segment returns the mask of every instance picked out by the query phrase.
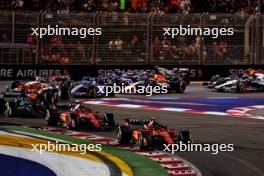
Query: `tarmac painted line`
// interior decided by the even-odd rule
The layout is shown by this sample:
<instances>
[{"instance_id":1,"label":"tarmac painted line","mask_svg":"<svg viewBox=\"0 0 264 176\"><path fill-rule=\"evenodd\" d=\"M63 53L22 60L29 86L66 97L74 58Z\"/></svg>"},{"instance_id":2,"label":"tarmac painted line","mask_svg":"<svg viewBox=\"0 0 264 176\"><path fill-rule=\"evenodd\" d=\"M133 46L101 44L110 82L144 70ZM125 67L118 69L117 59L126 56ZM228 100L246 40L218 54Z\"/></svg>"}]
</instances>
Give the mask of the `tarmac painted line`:
<instances>
[{"instance_id":1,"label":"tarmac painted line","mask_svg":"<svg viewBox=\"0 0 264 176\"><path fill-rule=\"evenodd\" d=\"M182 164L169 165L165 165L163 166L167 168L166 169L171 171L182 170L189 170L192 168L190 166L184 163L180 163Z\"/></svg>"},{"instance_id":2,"label":"tarmac painted line","mask_svg":"<svg viewBox=\"0 0 264 176\"><path fill-rule=\"evenodd\" d=\"M110 140L98 142L101 143L107 144L111 145L111 142L107 142L112 140L113 146L133 152L137 153L138 154L143 155L157 162L165 169L166 169L169 174L169 176L202 176L201 172L195 166L181 158L174 155L169 154L165 152L159 151L143 151L139 150L139 147L134 147L130 145L125 146L123 145L119 145L117 144L117 140L115 139L107 138ZM95 138L98 138L98 136L92 134L86 133L84 134L88 134L87 140L88 139L89 140L93 139L92 136L95 136ZM75 135L77 133L70 130L66 134L70 135L72 131ZM53 132L57 130L50 129L45 131L51 131ZM80 133L82 137L83 132L80 132ZM59 132L56 133L60 134Z\"/></svg>"},{"instance_id":3,"label":"tarmac painted line","mask_svg":"<svg viewBox=\"0 0 264 176\"><path fill-rule=\"evenodd\" d=\"M172 112L179 112L188 113L205 114L212 115L225 116L230 115L230 114L222 112L211 111L197 110L192 109L174 108L164 107L146 106L142 105L124 104L119 104L115 105L109 104L103 104L100 102L94 103L96 102L92 102L91 104L96 105L101 105L115 107L131 108L133 109L137 108L149 110L158 110ZM82 103L89 104L90 104L90 101L87 101L85 102Z\"/></svg>"},{"instance_id":4,"label":"tarmac painted line","mask_svg":"<svg viewBox=\"0 0 264 176\"><path fill-rule=\"evenodd\" d=\"M253 105L251 106L241 107L237 107L227 110L227 113L231 115L240 117L244 118L248 118L255 119L264 120L264 116L256 116L248 113L248 111L250 111L258 109L264 109L264 105Z\"/></svg>"},{"instance_id":5,"label":"tarmac painted line","mask_svg":"<svg viewBox=\"0 0 264 176\"><path fill-rule=\"evenodd\" d=\"M206 106L215 106L211 104L199 103L193 102L173 101L158 101L151 99L147 98L149 99L142 99L126 98L121 98L119 99L114 99L112 100L117 100L128 101L134 103L132 102L139 103L157 103L167 105L189 105ZM119 103L112 102L108 102L106 101L111 101L111 99L102 99L97 102L100 102L101 104L105 103L111 105L111 104L116 105L114 104L119 105L121 104ZM88 100L86 101L91 101L89 100ZM176 98L175 100L177 100Z\"/></svg>"},{"instance_id":6,"label":"tarmac painted line","mask_svg":"<svg viewBox=\"0 0 264 176\"><path fill-rule=\"evenodd\" d=\"M5 136L3 135L8 136L8 135L11 136L15 136L20 137L31 138L31 137L17 134L9 133L5 131L1 131L0 129L0 136Z\"/></svg>"},{"instance_id":7,"label":"tarmac painted line","mask_svg":"<svg viewBox=\"0 0 264 176\"><path fill-rule=\"evenodd\" d=\"M38 139L25 137L0 135L0 153L11 156L23 158L32 161L39 163L47 167L53 171L59 176L68 176L77 175L84 176L89 175L94 176L98 176L98 174L104 176L109 176L110 172L107 166L100 160L96 157L90 154L81 154L77 152L66 151L56 152L41 152L31 151L33 147L31 144L44 144L48 141Z\"/></svg>"},{"instance_id":8,"label":"tarmac painted line","mask_svg":"<svg viewBox=\"0 0 264 176\"><path fill-rule=\"evenodd\" d=\"M132 170L125 162L111 154L103 151L99 151L96 153L98 153L109 159L115 163L120 169L122 173L123 176L133 176L133 172ZM81 136L75 138L83 138L84 134L85 133L80 133L75 131L60 129L56 128L52 128L48 127L49 128L44 127L46 128L39 128L42 130L48 131L52 133L58 134L62 134L70 136L72 135ZM105 140L101 140L103 141L99 143L103 143L105 142L106 138L100 136L89 134L87 134L86 138L91 141L91 137L93 139L105 139ZM16 132L16 133L28 135L35 136L43 138L49 139L51 138L35 134L25 132L17 131L13 131ZM95 157L92 159L97 161L102 162L102 161L93 155L88 155L88 156L92 157L91 156ZM85 155L74 152L75 156L77 154L82 157L86 157L87 153ZM111 141L115 141L114 140L109 138L108 137L107 142ZM70 142L68 141L62 141L68 143ZM52 138L52 142L54 140L56 139ZM71 153L73 152L67 152L67 154ZM57 139L55 140L59 141L61 140L57 140ZM32 139L36 140L33 138L32 138ZM1 137L0 139L1 141ZM81 135L78 135L79 134Z\"/></svg>"},{"instance_id":9,"label":"tarmac painted line","mask_svg":"<svg viewBox=\"0 0 264 176\"><path fill-rule=\"evenodd\" d=\"M149 110L158 110L172 112L176 112L191 113L208 115L225 116L230 116L244 118L248 118L255 119L264 120L264 117L251 115L246 113L248 111L256 109L260 109L264 108L264 105L253 105L245 107L237 107L230 109L229 108L226 112L216 111L203 110L195 109L175 108L171 107L151 106L142 105L128 104L121 104L109 102L98 101L94 101L86 100L88 101L83 101L84 104L88 104L99 105L114 107L119 107L135 109L137 108Z\"/></svg>"}]
</instances>

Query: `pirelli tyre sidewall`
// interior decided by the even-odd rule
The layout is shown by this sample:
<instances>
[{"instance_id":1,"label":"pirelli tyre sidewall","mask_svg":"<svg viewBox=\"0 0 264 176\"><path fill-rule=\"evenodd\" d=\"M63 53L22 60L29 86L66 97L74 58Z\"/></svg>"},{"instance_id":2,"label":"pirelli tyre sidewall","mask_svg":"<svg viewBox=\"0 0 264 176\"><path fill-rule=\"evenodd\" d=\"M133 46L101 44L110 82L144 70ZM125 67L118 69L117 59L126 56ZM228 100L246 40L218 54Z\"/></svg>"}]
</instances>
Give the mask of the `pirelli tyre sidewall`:
<instances>
[{"instance_id":1,"label":"pirelli tyre sidewall","mask_svg":"<svg viewBox=\"0 0 264 176\"><path fill-rule=\"evenodd\" d=\"M15 102L6 102L5 105L5 111L4 112L5 116L10 117L14 116L15 115L15 111L14 107L15 109L14 105L15 107Z\"/></svg>"},{"instance_id":2,"label":"pirelli tyre sidewall","mask_svg":"<svg viewBox=\"0 0 264 176\"><path fill-rule=\"evenodd\" d=\"M183 80L181 80L177 83L176 83L175 87L176 85L176 92L179 93L184 93L186 89L187 85L187 83Z\"/></svg>"},{"instance_id":3,"label":"pirelli tyre sidewall","mask_svg":"<svg viewBox=\"0 0 264 176\"><path fill-rule=\"evenodd\" d=\"M93 98L97 98L98 94L97 96L97 87L95 86L90 86L88 92L89 90L89 95Z\"/></svg>"},{"instance_id":4,"label":"pirelli tyre sidewall","mask_svg":"<svg viewBox=\"0 0 264 176\"><path fill-rule=\"evenodd\" d=\"M139 137L138 143L141 150L149 150L151 147L151 139L152 137L150 133L148 132L141 132L140 136Z\"/></svg>"},{"instance_id":5,"label":"pirelli tyre sidewall","mask_svg":"<svg viewBox=\"0 0 264 176\"><path fill-rule=\"evenodd\" d=\"M50 110L48 108L46 111L45 118L47 122L48 125L52 124L51 123L51 117Z\"/></svg>"},{"instance_id":6,"label":"pirelli tyre sidewall","mask_svg":"<svg viewBox=\"0 0 264 176\"><path fill-rule=\"evenodd\" d=\"M58 111L54 110L47 109L45 112L45 120L47 121L47 125L58 125L59 121L59 117L60 115Z\"/></svg>"},{"instance_id":7,"label":"pirelli tyre sidewall","mask_svg":"<svg viewBox=\"0 0 264 176\"><path fill-rule=\"evenodd\" d=\"M74 130L78 130L79 128L79 124L77 120L78 116L77 118L74 114L71 113L68 117L67 119L66 126L68 129Z\"/></svg>"},{"instance_id":8,"label":"pirelli tyre sidewall","mask_svg":"<svg viewBox=\"0 0 264 176\"><path fill-rule=\"evenodd\" d=\"M179 141L183 141L182 142L187 144L188 142L192 142L190 132L189 130L180 130L179 133Z\"/></svg>"},{"instance_id":9,"label":"pirelli tyre sidewall","mask_svg":"<svg viewBox=\"0 0 264 176\"><path fill-rule=\"evenodd\" d=\"M70 94L69 88L65 86L63 86L62 88L61 86L60 98L62 101L69 100Z\"/></svg>"},{"instance_id":10,"label":"pirelli tyre sidewall","mask_svg":"<svg viewBox=\"0 0 264 176\"><path fill-rule=\"evenodd\" d=\"M121 128L122 127L118 126L117 131L117 139L120 144L124 143L123 142L122 133Z\"/></svg>"},{"instance_id":11,"label":"pirelli tyre sidewall","mask_svg":"<svg viewBox=\"0 0 264 176\"><path fill-rule=\"evenodd\" d=\"M106 130L110 130L115 128L116 127L116 123L114 114L112 113L105 113L103 119L103 125L107 125L102 127Z\"/></svg>"},{"instance_id":12,"label":"pirelli tyre sidewall","mask_svg":"<svg viewBox=\"0 0 264 176\"><path fill-rule=\"evenodd\" d=\"M244 81L238 81L237 86L237 92L241 93L245 93L247 90L247 83Z\"/></svg>"},{"instance_id":13,"label":"pirelli tyre sidewall","mask_svg":"<svg viewBox=\"0 0 264 176\"><path fill-rule=\"evenodd\" d=\"M117 137L119 144L129 144L132 138L132 134L131 136L132 133L129 126L118 126L117 129Z\"/></svg>"},{"instance_id":14,"label":"pirelli tyre sidewall","mask_svg":"<svg viewBox=\"0 0 264 176\"><path fill-rule=\"evenodd\" d=\"M0 99L0 112L1 114L5 112L5 103L6 103L4 98L2 96Z\"/></svg>"}]
</instances>

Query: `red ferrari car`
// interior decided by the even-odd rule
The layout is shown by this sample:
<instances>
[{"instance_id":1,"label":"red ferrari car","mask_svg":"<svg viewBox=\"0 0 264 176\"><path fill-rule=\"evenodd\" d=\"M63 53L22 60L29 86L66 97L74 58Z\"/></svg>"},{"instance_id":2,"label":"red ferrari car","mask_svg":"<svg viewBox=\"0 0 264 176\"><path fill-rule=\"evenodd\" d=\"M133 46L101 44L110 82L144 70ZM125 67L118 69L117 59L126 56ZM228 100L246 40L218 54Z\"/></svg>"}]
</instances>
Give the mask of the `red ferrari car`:
<instances>
[{"instance_id":1,"label":"red ferrari car","mask_svg":"<svg viewBox=\"0 0 264 176\"><path fill-rule=\"evenodd\" d=\"M65 127L69 129L76 129L83 128L99 130L110 130L116 128L116 124L113 113L105 113L105 114L98 112L94 112L86 106L82 104L78 104L74 105L70 104L60 104L58 105L54 105L49 110L48 108L46 118L48 125L59 125L63 127ZM65 111L63 111L59 112L60 107L62 110L62 107L67 107L71 110Z\"/></svg>"},{"instance_id":2,"label":"red ferrari car","mask_svg":"<svg viewBox=\"0 0 264 176\"><path fill-rule=\"evenodd\" d=\"M163 144L174 144L180 141L184 142L185 143L191 142L190 133L188 130L182 130L178 132L177 132L173 129L167 129L167 127L155 121L154 119L142 121L138 119L139 120L136 120L126 119L124 125L118 126L117 138L120 144L133 144L131 145L138 144L140 148L141 149L146 150L152 148L163 148ZM141 121L141 122L142 126L138 128L133 127L132 125L136 123L140 122Z\"/></svg>"}]
</instances>

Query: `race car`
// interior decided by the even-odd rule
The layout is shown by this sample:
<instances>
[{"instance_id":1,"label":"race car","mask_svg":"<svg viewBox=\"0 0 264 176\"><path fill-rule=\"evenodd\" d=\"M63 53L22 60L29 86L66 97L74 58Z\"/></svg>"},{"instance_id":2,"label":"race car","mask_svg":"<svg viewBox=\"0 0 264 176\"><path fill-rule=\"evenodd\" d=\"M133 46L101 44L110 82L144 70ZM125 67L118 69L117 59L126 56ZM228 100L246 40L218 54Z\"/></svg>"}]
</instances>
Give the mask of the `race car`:
<instances>
[{"instance_id":1,"label":"race car","mask_svg":"<svg viewBox=\"0 0 264 176\"><path fill-rule=\"evenodd\" d=\"M114 116L112 113L105 113L105 114L98 112L94 112L85 105L81 104L67 103L62 103L60 104L54 105L49 109L47 109L46 118L46 120L48 125L57 125L71 129L77 130L81 128L84 128L92 130L111 130L115 128L116 124ZM67 110L65 112L65 109L69 109Z\"/></svg>"},{"instance_id":2,"label":"race car","mask_svg":"<svg viewBox=\"0 0 264 176\"><path fill-rule=\"evenodd\" d=\"M173 77L174 79L176 78L180 78L185 81L186 85L189 85L190 83L190 72L189 74L190 70L187 68L175 68L171 70L161 67L157 66L155 66L155 68L157 71L157 73L166 77L169 76L169 77Z\"/></svg>"},{"instance_id":3,"label":"race car","mask_svg":"<svg viewBox=\"0 0 264 176\"><path fill-rule=\"evenodd\" d=\"M118 125L117 134L117 139L120 144L124 144L139 145L140 149L143 150L147 150L153 148L157 148L162 149L164 146L164 144L174 144L181 141L185 143L191 142L190 132L187 130L181 130L177 132L173 129L169 129L165 126L159 123L154 119L126 119L124 124L119 126ZM134 125L139 125L137 124L141 124L141 127L137 127Z\"/></svg>"},{"instance_id":4,"label":"race car","mask_svg":"<svg viewBox=\"0 0 264 176\"><path fill-rule=\"evenodd\" d=\"M168 92L184 93L187 87L188 83L182 78L180 77L168 76L165 78L169 81L167 81L169 86L168 87Z\"/></svg>"},{"instance_id":5,"label":"race car","mask_svg":"<svg viewBox=\"0 0 264 176\"><path fill-rule=\"evenodd\" d=\"M218 91L231 92L237 92L241 93L250 92L264 92L264 74L260 72L254 71L251 70L250 72L247 72L243 75L239 76L232 76L225 78L219 78L214 85L214 89Z\"/></svg>"},{"instance_id":6,"label":"race car","mask_svg":"<svg viewBox=\"0 0 264 176\"><path fill-rule=\"evenodd\" d=\"M241 93L250 92L264 92L264 76L262 75L258 75L257 78L249 79L251 78L236 78L228 80L222 84L215 86L215 90L219 91L230 92L228 91Z\"/></svg>"},{"instance_id":7,"label":"race car","mask_svg":"<svg viewBox=\"0 0 264 176\"><path fill-rule=\"evenodd\" d=\"M39 97L32 99L31 98L26 96L21 95L17 97L9 99L5 98L1 98L1 102L4 102L4 115L8 117L18 116L19 117L35 117L44 118L45 116L46 110L48 107L48 103L41 97Z\"/></svg>"},{"instance_id":8,"label":"race car","mask_svg":"<svg viewBox=\"0 0 264 176\"><path fill-rule=\"evenodd\" d=\"M88 79L88 77L84 79L74 85L72 89L71 87L70 94L74 97L90 97L95 98L97 95L97 84L95 79L89 77Z\"/></svg>"},{"instance_id":9,"label":"race car","mask_svg":"<svg viewBox=\"0 0 264 176\"><path fill-rule=\"evenodd\" d=\"M105 91L99 91L99 87L112 86L114 82L113 80L107 77L99 76L101 77L94 77L86 76L79 82L74 84L76 85L72 86L74 88L71 88L70 93L73 97L77 97L94 98L106 96ZM114 96L116 94L112 93L108 95L110 96Z\"/></svg>"},{"instance_id":10,"label":"race car","mask_svg":"<svg viewBox=\"0 0 264 176\"><path fill-rule=\"evenodd\" d=\"M27 81L23 82L19 81L13 81L10 86L10 88L8 87L6 91L1 93L1 101L4 106L1 111L7 116L19 116L32 117L30 116L39 117L45 117L46 110L52 103L57 102L61 99L61 90L57 87L46 82L47 81L45 78L37 77L35 81Z\"/></svg>"},{"instance_id":11,"label":"race car","mask_svg":"<svg viewBox=\"0 0 264 176\"><path fill-rule=\"evenodd\" d=\"M170 70L157 66L156 67L157 72L158 73L154 74L154 79L157 80L165 82L169 83L168 84L168 92L184 93L187 87L190 83L189 72L187 69L182 68Z\"/></svg>"},{"instance_id":12,"label":"race car","mask_svg":"<svg viewBox=\"0 0 264 176\"><path fill-rule=\"evenodd\" d=\"M127 72L123 73L116 78L116 83L121 86L126 86L126 91L124 92L133 92L132 89L136 89L138 85L139 86L145 86L143 87L152 86L166 87L167 91L165 92L169 92L184 93L185 90L188 84L187 79L186 80L184 79L188 77L177 76L176 74L172 73L167 70L167 72L158 72L151 70L147 70L149 71L141 71Z\"/></svg>"},{"instance_id":13,"label":"race car","mask_svg":"<svg viewBox=\"0 0 264 176\"><path fill-rule=\"evenodd\" d=\"M46 83L35 81L22 82L20 81L13 81L11 84L10 89L8 86L5 92L3 92L1 93L5 96L3 97L16 97L23 93L24 95L24 93L33 98L36 97L41 94L52 93L52 97L53 96L58 99L60 98L61 93L60 89L54 86L47 83Z\"/></svg>"},{"instance_id":14,"label":"race car","mask_svg":"<svg viewBox=\"0 0 264 176\"><path fill-rule=\"evenodd\" d=\"M50 80L51 78L40 77L36 77L34 81L19 81L17 80L12 82L10 86L7 87L6 91L1 93L6 97L15 97L20 96L21 93L25 93L32 98L39 96L37 95L51 94L52 97L58 101L69 100L69 90L70 80L67 76L67 78L60 78L59 80L55 79L56 81L57 82L53 82ZM53 78L52 80L55 78L51 77Z\"/></svg>"}]
</instances>

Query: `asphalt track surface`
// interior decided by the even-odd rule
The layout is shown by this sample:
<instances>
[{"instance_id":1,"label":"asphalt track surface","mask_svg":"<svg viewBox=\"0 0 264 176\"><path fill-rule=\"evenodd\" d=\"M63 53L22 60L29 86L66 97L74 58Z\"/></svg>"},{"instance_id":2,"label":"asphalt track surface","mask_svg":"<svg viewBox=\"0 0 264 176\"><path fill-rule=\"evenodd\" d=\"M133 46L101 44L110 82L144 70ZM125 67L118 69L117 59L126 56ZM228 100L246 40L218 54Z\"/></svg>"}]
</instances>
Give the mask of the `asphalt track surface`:
<instances>
[{"instance_id":1,"label":"asphalt track surface","mask_svg":"<svg viewBox=\"0 0 264 176\"><path fill-rule=\"evenodd\" d=\"M112 112L121 121L126 118L147 118L158 117L159 121L169 127L178 129L181 128L189 129L193 138L195 143L224 144L234 144L235 151L231 152L219 152L216 156L208 152L177 152L176 155L180 156L195 165L201 171L204 176L264 176L264 140L263 136L264 132L264 122L263 120L234 117L228 117L212 115L206 115L176 112L170 112L154 110L134 109L111 107L94 105L90 105L93 111ZM230 93L221 93L209 91L200 85L191 85L184 94L171 94L161 95L164 97L174 98L181 97L260 97L264 96L264 93L250 93L246 94ZM21 123L29 125L34 125L45 126L45 119L14 118L9 118L1 117L0 121L5 121ZM116 131L110 132L89 132L102 136L114 138L116 137ZM258 110L249 113L251 113L264 116L263 110ZM2 82L0 85L2 89L6 87L7 82ZM119 97L126 97L125 94ZM132 97L141 97L136 95Z\"/></svg>"},{"instance_id":2,"label":"asphalt track surface","mask_svg":"<svg viewBox=\"0 0 264 176\"><path fill-rule=\"evenodd\" d=\"M264 116L264 109L261 109L257 110L250 111L247 113L257 116Z\"/></svg>"}]
</instances>

